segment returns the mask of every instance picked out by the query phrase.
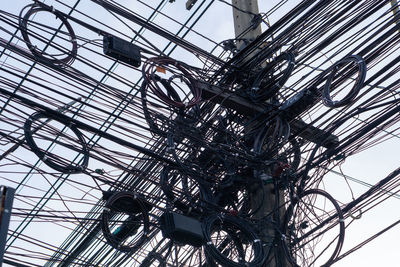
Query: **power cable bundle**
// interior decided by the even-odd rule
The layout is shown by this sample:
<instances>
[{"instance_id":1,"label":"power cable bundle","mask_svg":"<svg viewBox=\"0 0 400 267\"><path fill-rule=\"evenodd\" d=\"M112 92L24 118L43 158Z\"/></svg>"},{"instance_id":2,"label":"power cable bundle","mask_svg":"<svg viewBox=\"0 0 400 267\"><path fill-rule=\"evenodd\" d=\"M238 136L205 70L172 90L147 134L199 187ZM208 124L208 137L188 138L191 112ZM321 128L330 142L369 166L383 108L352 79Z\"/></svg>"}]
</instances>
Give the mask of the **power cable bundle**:
<instances>
[{"instance_id":1,"label":"power cable bundle","mask_svg":"<svg viewBox=\"0 0 400 267\"><path fill-rule=\"evenodd\" d=\"M148 203L134 192L122 192L124 191L114 193L109 197L104 207L101 219L101 228L105 238L110 245L116 249L125 252L132 252L140 248L141 246L147 239L150 229L148 213L151 207Z\"/></svg>"},{"instance_id":2,"label":"power cable bundle","mask_svg":"<svg viewBox=\"0 0 400 267\"><path fill-rule=\"evenodd\" d=\"M70 174L83 172L87 167L89 159L89 153L86 142L82 134L75 125L67 121L67 122L49 115L45 112L38 112L31 115L26 121L24 125L24 130L26 141L31 150L48 166L62 173L66 173ZM62 158L67 155L55 155L49 151L50 147L39 147L34 137L38 137L45 140L51 140L50 134L55 135L55 142L61 146L68 148L69 150L73 150L82 155L80 160L80 164L76 164L68 162L70 160ZM57 129L53 129L47 125L52 121L60 122L66 128L61 130ZM72 138L63 133L65 129L70 129L75 134L76 138ZM39 133L47 131L46 136L43 136ZM79 144L70 144L71 141L76 142ZM42 123L41 119L47 119ZM33 126L34 123L39 125Z\"/></svg>"},{"instance_id":3,"label":"power cable bundle","mask_svg":"<svg viewBox=\"0 0 400 267\"><path fill-rule=\"evenodd\" d=\"M207 188L197 181L186 174L181 173L175 170L168 166L164 166L164 167L161 173L160 181L160 185L163 192L172 205L185 214L195 214L200 215L203 211L204 201L207 201L208 194L206 192Z\"/></svg>"},{"instance_id":4,"label":"power cable bundle","mask_svg":"<svg viewBox=\"0 0 400 267\"><path fill-rule=\"evenodd\" d=\"M78 47L76 36L74 31L72 27L68 21L61 12L58 11L53 8L46 5L40 5L40 6L35 3L27 6L21 11L19 21L19 28L21 32L23 38L27 46L34 56L39 60L58 65L65 65L72 64L77 55L77 51ZM53 45L47 40L43 40L44 36L39 36L35 34L30 33L28 27L31 22L30 19L36 14L43 11L53 13L56 17L56 18L61 20L62 24L66 27L69 36L69 40L72 44L72 48L70 52L64 52L64 48L62 49ZM45 49L49 47L54 47L59 50L63 51L65 54L64 58L58 58L52 55L46 53ZM40 40L47 43L46 47L42 50L38 49L36 45L32 43L30 35ZM29 9L23 17L22 15L25 9Z\"/></svg>"},{"instance_id":5,"label":"power cable bundle","mask_svg":"<svg viewBox=\"0 0 400 267\"><path fill-rule=\"evenodd\" d=\"M329 69L330 73L327 78L327 80L323 90L323 103L327 106L332 108L336 108L345 106L351 103L357 95L364 84L365 79L367 70L366 64L364 60L361 56L356 55L348 56L337 62ZM332 83L339 70L349 63L356 64L358 70L358 74L353 86L349 92L340 100L333 101L330 93L334 85ZM347 67L341 71L341 75L345 75L349 73L349 71L351 75L354 70ZM342 82L344 78L340 77ZM346 70L345 74L342 73Z\"/></svg>"},{"instance_id":6,"label":"power cable bundle","mask_svg":"<svg viewBox=\"0 0 400 267\"><path fill-rule=\"evenodd\" d=\"M288 141L290 134L290 126L287 121L278 116L273 119L266 122L264 126L260 129L255 139L253 147L254 152L256 156L262 159L272 159L271 155L277 154L277 149Z\"/></svg>"},{"instance_id":7,"label":"power cable bundle","mask_svg":"<svg viewBox=\"0 0 400 267\"><path fill-rule=\"evenodd\" d=\"M0 88L2 107L0 115L7 128L0 135L6 139L7 150L2 154L3 166L23 166L21 173L45 179L50 188L38 202L35 195L20 202L37 204L33 210L20 208L21 224L10 238L9 255L17 255L13 249L28 221L52 222L57 226L63 220L77 224L76 228L48 261L62 265L122 266L128 262L135 266L251 266L284 265L285 257L293 266L328 266L339 259L344 240L345 219L350 219L353 207L360 210L364 203L353 202L342 210L334 196L317 188L325 184L322 176L349 156L396 134L391 127L400 120L397 96L399 85L392 77L399 71L398 57L382 67L381 63L398 45L397 29L386 11L376 22L368 19L387 3L377 1L357 2L303 1L253 41L245 42L240 38L221 43L223 51L218 58L183 40L195 24L181 24L186 33L173 35L114 0L92 0L87 3L105 10L104 17L125 27L123 31L106 24L67 4L55 1L72 11L68 15L36 0L22 10L19 17L0 11L0 22L19 29L29 50L0 38L4 53L15 65L3 62L0 68L0 79L5 88ZM143 37L144 31L134 29L137 24L174 42L198 58L205 67L198 69L168 56L168 46L163 50ZM63 175L39 168L27 159L20 160L17 148L31 150L47 165ZM86 43L78 65L66 67L77 57L77 37L69 21L79 24L88 36L78 38ZM53 111L55 106L79 97L79 107L73 107L73 119ZM59 29L32 20L41 11L62 21ZM38 63L36 76L17 67L27 59ZM359 201L377 197L381 183L362 197ZM156 8L141 0L137 0L158 15L165 0ZM46 204L49 200L62 202L58 211ZM122 75L116 72L126 68L138 75ZM98 34L106 37L102 48L96 39ZM147 49L139 47L137 37L145 40ZM366 82L367 63L374 72ZM115 58L129 63L117 68ZM141 71L130 67L139 65L143 58L145 62ZM0 31L17 39L5 26ZM46 44L40 50L35 41ZM29 189L46 192L34 185ZM93 207L89 214L83 205ZM204 5L204 0L197 10L205 10ZM18 186L26 186L25 177ZM361 21L367 22L359 32ZM78 204L75 211L69 203ZM80 212L88 215L84 218L79 217ZM236 47L243 41L247 46ZM88 167L89 154L93 159ZM71 178L69 174L82 174ZM37 253L44 259L48 255ZM108 85L115 82L118 88ZM62 52L57 55L49 50Z\"/></svg>"},{"instance_id":8,"label":"power cable bundle","mask_svg":"<svg viewBox=\"0 0 400 267\"><path fill-rule=\"evenodd\" d=\"M203 224L203 230L206 243L205 248L208 255L218 263L224 266L262 266L265 259L265 252L260 239L252 228L251 228L249 223L237 217L221 214L214 214L206 219Z\"/></svg>"},{"instance_id":9,"label":"power cable bundle","mask_svg":"<svg viewBox=\"0 0 400 267\"><path fill-rule=\"evenodd\" d=\"M339 254L343 244L345 231L344 216L339 205L333 197L325 191L318 189L311 189L301 193L293 198L284 216L281 230L284 235L282 239L289 260L296 266L330 266L330 264Z\"/></svg>"},{"instance_id":10,"label":"power cable bundle","mask_svg":"<svg viewBox=\"0 0 400 267\"><path fill-rule=\"evenodd\" d=\"M286 52L274 58L271 62L267 63L257 75L252 84L250 92L250 96L254 101L259 102L267 100L276 95L279 91L284 85L291 75L294 69L295 63L295 55L291 52ZM280 66L282 62L287 64L286 68L282 71Z\"/></svg>"},{"instance_id":11,"label":"power cable bundle","mask_svg":"<svg viewBox=\"0 0 400 267\"><path fill-rule=\"evenodd\" d=\"M144 79L146 83L146 89L150 89L156 96L169 105L179 108L189 108L199 103L201 96L201 91L194 83L193 71L187 67L187 65L174 59L165 57L149 58L143 65L142 71ZM167 77L161 77L161 73L165 74Z\"/></svg>"}]
</instances>

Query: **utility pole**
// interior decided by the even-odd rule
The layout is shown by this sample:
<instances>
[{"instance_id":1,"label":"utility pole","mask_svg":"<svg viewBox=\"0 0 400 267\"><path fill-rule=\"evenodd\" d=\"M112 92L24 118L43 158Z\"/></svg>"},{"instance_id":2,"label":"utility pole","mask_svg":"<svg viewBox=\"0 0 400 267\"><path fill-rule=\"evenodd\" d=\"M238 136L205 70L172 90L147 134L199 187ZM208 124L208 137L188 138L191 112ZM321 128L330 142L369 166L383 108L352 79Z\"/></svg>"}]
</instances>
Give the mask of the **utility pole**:
<instances>
[{"instance_id":1,"label":"utility pole","mask_svg":"<svg viewBox=\"0 0 400 267\"><path fill-rule=\"evenodd\" d=\"M262 33L261 24L255 25L254 23L256 19L253 14L259 14L258 0L232 0L234 25L236 38L247 39L247 41L241 41L237 42L237 49L240 49L250 42L254 40ZM272 212L276 207L276 195L271 192L276 192L274 189L274 184L270 183L264 185L264 189L257 188L250 194L250 199L252 207L258 206L264 195L264 201L259 211L254 216L254 218L259 219L263 218ZM273 247L275 239L275 229L273 229L272 225L265 223L261 231L261 238L267 246L271 246L271 250L264 266L269 267L284 267L289 266L284 255L283 251L279 251L281 246ZM279 202L283 203L283 193L279 193ZM282 211L277 212L279 217L282 217ZM271 170L270 173L262 175L271 176Z\"/></svg>"},{"instance_id":2,"label":"utility pole","mask_svg":"<svg viewBox=\"0 0 400 267\"><path fill-rule=\"evenodd\" d=\"M258 4L258 0L232 0L232 5L234 6L233 11L234 24L235 32L235 37L238 38L248 39L248 40L252 41L262 33L261 29L261 25L251 29L250 31L246 31L251 26L252 28L252 22L254 18L253 14L259 14ZM249 12L249 13L242 12L241 10ZM240 41L240 45L244 44ZM242 35L245 31L247 32L243 35Z\"/></svg>"}]
</instances>

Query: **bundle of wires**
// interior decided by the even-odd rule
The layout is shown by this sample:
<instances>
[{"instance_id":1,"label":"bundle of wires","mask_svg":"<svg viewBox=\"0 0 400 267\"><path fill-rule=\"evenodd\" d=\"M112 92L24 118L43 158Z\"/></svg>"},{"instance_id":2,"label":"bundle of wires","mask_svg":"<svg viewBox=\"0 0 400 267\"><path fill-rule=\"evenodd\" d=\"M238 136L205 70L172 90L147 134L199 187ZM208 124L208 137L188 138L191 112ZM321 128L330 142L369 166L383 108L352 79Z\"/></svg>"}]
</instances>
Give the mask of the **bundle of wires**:
<instances>
[{"instance_id":1,"label":"bundle of wires","mask_svg":"<svg viewBox=\"0 0 400 267\"><path fill-rule=\"evenodd\" d=\"M83 135L74 124L67 121L64 121L59 118L55 118L44 112L36 112L27 119L24 125L25 138L28 145L33 152L48 166L62 173L74 174L83 172L87 167L89 159L89 152ZM79 165L67 162L66 161L68 160L63 158L64 155L55 155L47 150L50 148L43 149L38 146L34 139L34 134L43 129L49 133L54 132L56 139L66 136L68 139L72 139L58 130L52 129L46 125L52 120L60 123L71 130L76 136L72 141L78 142L80 147L65 143L59 143L61 145L78 152L83 156ZM31 126L35 122L39 122L38 126L34 128ZM47 136L42 138L49 141L51 139ZM40 120L46 118L48 119L41 123Z\"/></svg>"},{"instance_id":2,"label":"bundle of wires","mask_svg":"<svg viewBox=\"0 0 400 267\"><path fill-rule=\"evenodd\" d=\"M62 13L49 6L45 5L40 5L32 4L27 6L21 11L19 19L19 28L21 32L23 38L27 46L34 56L39 60L52 64L61 65L65 65L72 64L77 55L77 51L78 47L77 40L75 33L71 25ZM46 12L50 12L54 14L56 18L61 20L62 24L67 28L68 33L62 33L68 35L69 35L69 40L72 44L72 48L70 52L66 53L65 57L61 58L58 58L53 55L47 54L44 50L48 47L53 46L50 41L44 39L44 37L36 33L32 36L46 43L46 47L42 50L38 49L36 45L32 44L30 34L32 34L28 29L29 23L34 23L29 20L33 16L37 13L42 11ZM55 48L64 52L63 46L54 46ZM28 10L23 17L23 12L29 8ZM56 32L60 32L59 28Z\"/></svg>"},{"instance_id":3,"label":"bundle of wires","mask_svg":"<svg viewBox=\"0 0 400 267\"><path fill-rule=\"evenodd\" d=\"M146 88L148 88L165 103L178 108L188 108L198 104L201 99L201 89L194 84L194 78L192 74L192 70L185 64L174 59L166 57L149 58L143 65L142 71L144 80L146 81ZM161 75L162 72L170 77L163 78L156 74L157 71ZM185 90L182 86L188 87L189 91ZM176 82L177 78L181 83ZM177 87L179 91L175 89Z\"/></svg>"}]
</instances>

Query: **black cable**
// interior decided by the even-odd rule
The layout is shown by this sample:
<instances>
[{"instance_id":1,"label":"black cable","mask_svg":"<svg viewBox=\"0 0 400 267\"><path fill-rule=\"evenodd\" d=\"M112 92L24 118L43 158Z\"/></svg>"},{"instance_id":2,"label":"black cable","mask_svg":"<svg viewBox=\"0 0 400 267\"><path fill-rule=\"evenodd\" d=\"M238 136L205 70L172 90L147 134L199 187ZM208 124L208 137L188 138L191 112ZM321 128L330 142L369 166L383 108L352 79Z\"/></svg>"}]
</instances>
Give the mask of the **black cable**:
<instances>
[{"instance_id":1,"label":"black cable","mask_svg":"<svg viewBox=\"0 0 400 267\"><path fill-rule=\"evenodd\" d=\"M27 46L32 53L37 59L46 61L52 64L57 64L66 65L71 64L76 57L78 48L76 35L72 27L66 18L59 12L53 8L49 8L48 6L37 6L36 4L32 4L27 6L29 9L23 17L22 16L23 9L20 14L19 25L22 36ZM50 12L54 14L58 20L59 18L66 28L67 28L71 44L72 42L72 48L70 52L63 58L59 59L52 57L47 57L44 51L40 51L35 45L33 45L30 39L28 29L28 24L30 17L37 13L43 11Z\"/></svg>"},{"instance_id":2,"label":"black cable","mask_svg":"<svg viewBox=\"0 0 400 267\"><path fill-rule=\"evenodd\" d=\"M151 207L145 204L139 195L134 192L122 192L113 193L112 195L107 201L103 210L101 221L102 219L101 228L104 236L108 243L114 248L123 252L132 252L140 248L142 244L146 241L150 232L149 220L148 213Z\"/></svg>"},{"instance_id":3,"label":"black cable","mask_svg":"<svg viewBox=\"0 0 400 267\"><path fill-rule=\"evenodd\" d=\"M262 266L265 259L265 253L260 239L247 221L233 216L221 214L214 214L207 218L203 223L203 231L206 244L205 245L205 251L208 256L223 266Z\"/></svg>"},{"instance_id":4,"label":"black cable","mask_svg":"<svg viewBox=\"0 0 400 267\"><path fill-rule=\"evenodd\" d=\"M291 52L286 52L273 59L272 62L267 63L265 67L260 71L254 80L250 90L250 95L253 100L257 102L261 102L271 98L279 92L282 88L291 75L294 69L295 65L295 55ZM288 65L284 71L280 71L279 66L282 62L287 62ZM275 73L278 72L279 74Z\"/></svg>"},{"instance_id":5,"label":"black cable","mask_svg":"<svg viewBox=\"0 0 400 267\"><path fill-rule=\"evenodd\" d=\"M142 71L144 80L146 81L146 89L148 88L163 101L168 104L175 107L184 109L192 107L199 103L201 96L201 89L194 85L194 78L187 66L184 64L171 58L163 57L149 58L143 65ZM189 92L186 92L180 88L179 88L177 83L173 81L175 79L180 79L182 83L188 87ZM157 71L161 74L162 73L170 75L167 80L155 74ZM185 99L181 99L178 93L184 94ZM180 89L179 93L172 85Z\"/></svg>"},{"instance_id":6,"label":"black cable","mask_svg":"<svg viewBox=\"0 0 400 267\"><path fill-rule=\"evenodd\" d=\"M282 240L288 248L288 255L290 262L296 263L296 266L311 266L318 262L318 266L330 266L330 264L339 254L344 241L345 230L344 217L341 209L339 205L333 197L325 191L318 189L311 189L301 193L293 198L284 215L281 230L284 235ZM332 235L331 242L323 243L326 247L320 248L322 242L320 242L325 232L332 230L336 226L339 228L337 233L328 233L328 235ZM327 203L331 204L332 210L326 210ZM328 253L328 255L321 255Z\"/></svg>"},{"instance_id":7,"label":"black cable","mask_svg":"<svg viewBox=\"0 0 400 267\"><path fill-rule=\"evenodd\" d=\"M24 125L24 130L26 141L28 145L31 149L45 164L54 169L63 173L67 173L72 174L79 173L83 172L86 168L88 164L89 158L89 153L86 142L82 134L74 124L65 121L59 118L55 118L49 115L45 112L38 112L31 115L26 121ZM35 141L33 137L35 132L40 131L40 127L45 127L45 125L41 123L37 128L32 129L33 122L39 122L39 119L47 118L58 122L68 127L76 136L78 140L77 140L80 146L78 152L83 155L82 162L80 165L73 164L73 163L68 164L63 160L60 159L66 155L55 155L50 152L46 151L47 148L39 148Z\"/></svg>"},{"instance_id":8,"label":"black cable","mask_svg":"<svg viewBox=\"0 0 400 267\"><path fill-rule=\"evenodd\" d=\"M366 75L367 69L366 64L364 60L361 56L356 55L352 55L344 58L333 65L330 69L330 73L327 79L325 86L323 90L323 103L327 106L332 108L336 108L344 106L350 104L354 99L357 95L361 88L363 87ZM331 97L330 92L333 86L332 82L339 69L344 65L350 63L356 63L358 70L358 75L355 81L353 86L346 96L339 100L334 101ZM340 78L343 79L343 77Z\"/></svg>"},{"instance_id":9,"label":"black cable","mask_svg":"<svg viewBox=\"0 0 400 267\"><path fill-rule=\"evenodd\" d=\"M208 200L207 188L193 178L189 177L185 174L179 172L166 165L162 169L160 177L160 185L163 192L173 207L177 209L186 214L195 214L199 215L203 213L203 208Z\"/></svg>"}]
</instances>

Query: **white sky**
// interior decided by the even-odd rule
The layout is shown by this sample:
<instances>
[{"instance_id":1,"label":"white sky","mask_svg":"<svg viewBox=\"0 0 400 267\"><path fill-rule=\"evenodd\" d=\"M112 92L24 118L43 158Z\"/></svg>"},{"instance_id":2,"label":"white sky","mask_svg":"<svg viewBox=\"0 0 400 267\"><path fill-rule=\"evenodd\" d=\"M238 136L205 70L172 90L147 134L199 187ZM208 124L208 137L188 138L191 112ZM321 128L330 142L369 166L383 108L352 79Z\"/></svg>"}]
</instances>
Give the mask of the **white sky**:
<instances>
[{"instance_id":1,"label":"white sky","mask_svg":"<svg viewBox=\"0 0 400 267\"><path fill-rule=\"evenodd\" d=\"M345 174L370 184L374 184L399 166L398 148L400 143L397 137L384 143L347 159L342 168ZM400 226L396 227L378 238L361 249L335 264L334 266L342 267L355 266L371 267L380 266L398 266L398 240L400 236ZM396 212L400 203L399 199L391 198L362 216L360 220L354 222L346 231L344 245L342 249L342 253L346 251L383 228L400 219L400 214ZM213 7L205 14L195 28L199 32L217 42L227 39L233 38L233 21L230 9L224 3L216 2ZM329 174L324 179L325 190L339 200L346 202L351 201L349 189L343 178L335 174ZM184 0L178 0L173 3L168 3L162 11L181 22L185 21L191 12L184 10ZM30 1L20 0L13 1L9 0L2 0L0 9L16 14ZM149 14L150 10L135 1L127 0L121 0L120 3L145 16ZM212 50L212 44L194 34L189 34L188 40L208 51ZM198 64L191 55L178 48L171 56L188 63ZM179 26L159 15L155 21L172 32L176 31ZM290 10L298 1L291 0L282 9L269 18L272 24L286 11ZM369 188L349 181L355 196L359 196ZM260 12L266 12L279 1L259 1ZM123 76L138 76L140 73L133 73L127 68L120 66L115 71ZM147 31L145 36L160 47L166 42ZM57 239L62 240L67 236L68 232L50 236L56 245ZM48 188L48 183L36 181L35 186ZM148 0L148 4L154 6L160 0ZM40 229L43 236L48 235L49 229ZM0 177L0 184L10 184L10 183ZM21 154L21 157L35 157L31 154ZM93 14L90 10L86 10L91 15L99 17L99 13ZM83 0L82 5L86 5L89 0ZM71 4L76 1L70 0L64 2ZM4 61L6 57L1 57L0 61ZM33 230L27 229L27 234ZM57 2L54 6L61 6ZM79 10L85 10L84 6ZM97 74L93 70L93 75Z\"/></svg>"}]
</instances>

